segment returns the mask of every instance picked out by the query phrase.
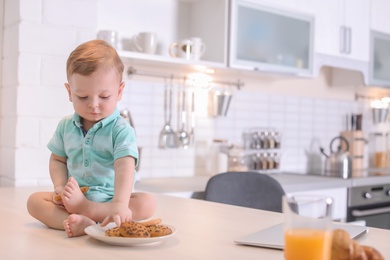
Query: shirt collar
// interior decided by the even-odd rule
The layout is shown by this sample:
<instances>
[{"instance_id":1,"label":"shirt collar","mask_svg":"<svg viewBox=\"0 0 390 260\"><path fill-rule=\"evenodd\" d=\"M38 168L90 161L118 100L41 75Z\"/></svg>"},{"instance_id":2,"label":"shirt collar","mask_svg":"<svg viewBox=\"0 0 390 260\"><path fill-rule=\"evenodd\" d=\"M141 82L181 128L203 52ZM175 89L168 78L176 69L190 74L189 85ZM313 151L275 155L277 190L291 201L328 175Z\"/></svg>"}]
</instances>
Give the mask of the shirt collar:
<instances>
[{"instance_id":1,"label":"shirt collar","mask_svg":"<svg viewBox=\"0 0 390 260\"><path fill-rule=\"evenodd\" d=\"M116 108L114 112L112 114L96 123L94 126L94 127L98 125L102 127L103 127L110 123L118 117L120 116L120 114L118 108ZM76 112L75 112L73 116L73 122L75 126L80 128L82 127L81 118Z\"/></svg>"}]
</instances>

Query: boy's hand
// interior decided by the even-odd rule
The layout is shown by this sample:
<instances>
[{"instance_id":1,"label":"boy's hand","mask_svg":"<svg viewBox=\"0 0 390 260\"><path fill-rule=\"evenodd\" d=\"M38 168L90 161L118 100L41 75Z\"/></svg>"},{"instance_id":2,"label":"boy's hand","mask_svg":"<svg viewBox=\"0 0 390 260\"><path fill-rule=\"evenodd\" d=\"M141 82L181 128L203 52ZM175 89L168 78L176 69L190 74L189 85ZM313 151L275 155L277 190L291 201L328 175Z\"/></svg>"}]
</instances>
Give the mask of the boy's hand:
<instances>
[{"instance_id":1,"label":"boy's hand","mask_svg":"<svg viewBox=\"0 0 390 260\"><path fill-rule=\"evenodd\" d=\"M110 212L113 212L105 218L101 224L101 226L105 227L108 223L112 222L116 222L115 223L118 228L120 226L122 222L127 222L132 220L132 212L125 203L113 202L111 202L111 207Z\"/></svg>"},{"instance_id":2,"label":"boy's hand","mask_svg":"<svg viewBox=\"0 0 390 260\"><path fill-rule=\"evenodd\" d=\"M64 188L64 186L59 186L55 187L53 198L52 200L54 204L61 205L63 205L61 195Z\"/></svg>"}]
</instances>

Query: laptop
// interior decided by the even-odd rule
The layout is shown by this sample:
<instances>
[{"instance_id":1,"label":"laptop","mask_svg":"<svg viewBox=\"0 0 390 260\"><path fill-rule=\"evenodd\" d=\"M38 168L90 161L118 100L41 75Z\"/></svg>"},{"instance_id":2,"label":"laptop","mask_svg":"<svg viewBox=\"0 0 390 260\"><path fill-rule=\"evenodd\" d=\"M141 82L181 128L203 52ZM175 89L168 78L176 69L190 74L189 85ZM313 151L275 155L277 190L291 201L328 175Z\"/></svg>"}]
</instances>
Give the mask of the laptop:
<instances>
[{"instance_id":1,"label":"laptop","mask_svg":"<svg viewBox=\"0 0 390 260\"><path fill-rule=\"evenodd\" d=\"M284 249L283 223L281 223L276 225L245 236L238 239L234 241L236 244L263 247L277 249ZM366 226L362 226L350 224L342 223L334 223L333 228L338 230L338 228L343 229L349 233L350 237L355 239L365 234L368 230Z\"/></svg>"}]
</instances>

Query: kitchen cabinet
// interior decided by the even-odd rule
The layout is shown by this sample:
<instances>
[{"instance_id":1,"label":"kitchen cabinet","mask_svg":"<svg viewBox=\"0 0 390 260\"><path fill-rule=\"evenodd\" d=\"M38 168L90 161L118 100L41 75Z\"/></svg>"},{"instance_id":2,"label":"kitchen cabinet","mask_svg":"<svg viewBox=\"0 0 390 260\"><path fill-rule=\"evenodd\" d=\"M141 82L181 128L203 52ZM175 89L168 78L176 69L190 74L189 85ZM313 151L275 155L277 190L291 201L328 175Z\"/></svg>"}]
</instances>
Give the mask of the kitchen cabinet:
<instances>
[{"instance_id":1,"label":"kitchen cabinet","mask_svg":"<svg viewBox=\"0 0 390 260\"><path fill-rule=\"evenodd\" d=\"M388 87L390 88L390 34L386 34L379 32L375 31L371 31L371 52L369 80L369 84L372 85Z\"/></svg>"},{"instance_id":2,"label":"kitchen cabinet","mask_svg":"<svg viewBox=\"0 0 390 260\"><path fill-rule=\"evenodd\" d=\"M371 12L370 18L371 17L370 25L372 30L384 33L390 34L390 26L389 28L390 20L390 1L386 0L371 0L371 4L370 8Z\"/></svg>"},{"instance_id":3,"label":"kitchen cabinet","mask_svg":"<svg viewBox=\"0 0 390 260\"><path fill-rule=\"evenodd\" d=\"M371 85L379 86L384 87L390 87L390 27L388 26L390 23L390 1L386 0L371 0L371 18L370 49L369 83Z\"/></svg>"},{"instance_id":4,"label":"kitchen cabinet","mask_svg":"<svg viewBox=\"0 0 390 260\"><path fill-rule=\"evenodd\" d=\"M97 30L105 30L110 29L118 31L120 43L118 49L121 58L145 62L158 62L183 65L201 65L219 68L225 68L227 65L227 44L228 4L229 0L177 0L168 1L148 0L143 1L133 0L122 0L112 1L98 0L98 26ZM172 43L193 37L200 37L205 44L206 50L203 56L198 60L187 60L183 58L171 57L169 53L169 48ZM148 54L135 51L132 42L132 37L141 32L153 32L157 33L158 44L156 54Z\"/></svg>"},{"instance_id":5,"label":"kitchen cabinet","mask_svg":"<svg viewBox=\"0 0 390 260\"><path fill-rule=\"evenodd\" d=\"M316 1L315 12L316 23L315 30L315 52L333 56L358 60L368 62L369 60L369 27L370 21L369 10L370 4L369 0L329 0L327 1Z\"/></svg>"},{"instance_id":6,"label":"kitchen cabinet","mask_svg":"<svg viewBox=\"0 0 390 260\"><path fill-rule=\"evenodd\" d=\"M232 0L230 16L229 61L229 66L234 68L293 74L298 75L311 75L313 66L312 60L313 56L314 17L308 15L293 12L261 4L257 1L243 0Z\"/></svg>"},{"instance_id":7,"label":"kitchen cabinet","mask_svg":"<svg viewBox=\"0 0 390 260\"><path fill-rule=\"evenodd\" d=\"M314 76L323 65L362 71L366 82L368 72L369 50L370 0L331 0L327 1L307 0L175 0L168 1L148 0L143 1L131 0L121 0L113 1L98 0L98 23L97 30L116 29L119 33L120 42L119 53L124 60L139 63L168 65L172 69L190 67L197 65L220 69L228 68L250 70L256 70L284 75ZM190 60L169 56L169 48L171 44L190 37L200 37L206 45L206 51L200 60ZM159 43L156 54L147 54L134 51L131 45L131 37L140 32L157 32ZM384 8L387 0L372 0L374 9ZM375 24L379 24L389 18L382 14Z\"/></svg>"}]
</instances>

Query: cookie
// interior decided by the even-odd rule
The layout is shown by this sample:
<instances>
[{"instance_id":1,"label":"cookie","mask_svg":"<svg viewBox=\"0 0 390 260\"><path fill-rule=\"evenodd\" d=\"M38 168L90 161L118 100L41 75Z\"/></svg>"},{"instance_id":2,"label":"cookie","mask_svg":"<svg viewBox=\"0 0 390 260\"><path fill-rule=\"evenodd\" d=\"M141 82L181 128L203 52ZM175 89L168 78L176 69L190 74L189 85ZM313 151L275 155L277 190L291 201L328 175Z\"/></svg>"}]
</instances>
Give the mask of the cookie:
<instances>
[{"instance_id":1,"label":"cookie","mask_svg":"<svg viewBox=\"0 0 390 260\"><path fill-rule=\"evenodd\" d=\"M121 236L120 232L119 227L115 227L110 229L109 229L105 231L105 236L114 237L121 237Z\"/></svg>"},{"instance_id":2,"label":"cookie","mask_svg":"<svg viewBox=\"0 0 390 260\"><path fill-rule=\"evenodd\" d=\"M123 222L119 228L120 235L124 237L128 237L141 238L150 237L150 234L146 226L142 225L142 224L131 221L129 222Z\"/></svg>"},{"instance_id":3,"label":"cookie","mask_svg":"<svg viewBox=\"0 0 390 260\"><path fill-rule=\"evenodd\" d=\"M147 227L160 224L163 221L159 218L155 218L157 219L151 219L146 221L138 222L141 224Z\"/></svg>"},{"instance_id":4,"label":"cookie","mask_svg":"<svg viewBox=\"0 0 390 260\"><path fill-rule=\"evenodd\" d=\"M58 194L54 196L54 200L57 202L60 202L58 203L62 202L62 198L60 194ZM80 187L81 192L84 194L89 190L89 187L87 186L82 186L84 187Z\"/></svg>"},{"instance_id":5,"label":"cookie","mask_svg":"<svg viewBox=\"0 0 390 260\"><path fill-rule=\"evenodd\" d=\"M164 225L154 225L152 226L148 226L148 230L150 234L151 237L158 237L165 236L173 233L172 232L172 231L168 226Z\"/></svg>"}]
</instances>

